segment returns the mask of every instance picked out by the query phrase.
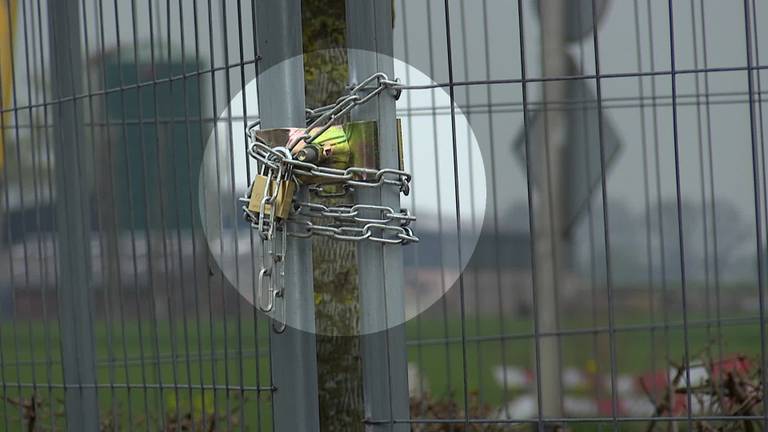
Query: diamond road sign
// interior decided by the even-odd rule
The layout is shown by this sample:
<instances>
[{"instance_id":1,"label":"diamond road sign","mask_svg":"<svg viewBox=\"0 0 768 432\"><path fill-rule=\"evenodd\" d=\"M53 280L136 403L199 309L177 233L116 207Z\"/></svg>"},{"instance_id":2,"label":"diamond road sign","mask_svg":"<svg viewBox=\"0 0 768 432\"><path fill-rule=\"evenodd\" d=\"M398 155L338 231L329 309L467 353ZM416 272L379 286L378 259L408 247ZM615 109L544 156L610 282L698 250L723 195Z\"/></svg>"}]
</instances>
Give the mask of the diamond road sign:
<instances>
[{"instance_id":1,"label":"diamond road sign","mask_svg":"<svg viewBox=\"0 0 768 432\"><path fill-rule=\"evenodd\" d=\"M565 202L565 216L566 232L570 230L584 211L594 189L600 185L602 176L600 154L600 144L597 102L596 94L584 80L572 80L566 82L566 100L556 108L565 110L565 153L562 158L563 182ZM621 146L620 138L608 119L603 112L602 124L603 134L602 138L605 151L606 167L614 160ZM529 135L531 152L542 151L544 142L536 142L536 137L545 137L542 129L545 124L543 110L533 111L529 118ZM525 164L525 130L520 130L513 143L513 147L520 160ZM535 182L536 174L531 177Z\"/></svg>"}]
</instances>

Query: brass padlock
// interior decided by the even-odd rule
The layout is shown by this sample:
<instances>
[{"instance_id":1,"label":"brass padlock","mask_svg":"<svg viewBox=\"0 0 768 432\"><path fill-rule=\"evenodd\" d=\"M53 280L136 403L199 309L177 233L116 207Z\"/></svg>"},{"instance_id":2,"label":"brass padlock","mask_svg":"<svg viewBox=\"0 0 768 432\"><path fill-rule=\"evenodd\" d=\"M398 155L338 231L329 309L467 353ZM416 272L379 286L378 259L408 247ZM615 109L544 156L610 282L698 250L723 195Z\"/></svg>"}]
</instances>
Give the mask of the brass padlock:
<instances>
[{"instance_id":1,"label":"brass padlock","mask_svg":"<svg viewBox=\"0 0 768 432\"><path fill-rule=\"evenodd\" d=\"M277 210L275 214L276 218L286 219L289 215L296 186L294 182L289 180L285 180L281 181L276 191L274 190L277 183L274 179L270 180L267 176L261 175L257 175L252 184L248 210L254 213L260 213L262 201L265 195L265 190L270 196L274 196L274 206ZM268 202L264 208L264 215L271 215L272 207ZM270 182L268 190L264 187Z\"/></svg>"}]
</instances>

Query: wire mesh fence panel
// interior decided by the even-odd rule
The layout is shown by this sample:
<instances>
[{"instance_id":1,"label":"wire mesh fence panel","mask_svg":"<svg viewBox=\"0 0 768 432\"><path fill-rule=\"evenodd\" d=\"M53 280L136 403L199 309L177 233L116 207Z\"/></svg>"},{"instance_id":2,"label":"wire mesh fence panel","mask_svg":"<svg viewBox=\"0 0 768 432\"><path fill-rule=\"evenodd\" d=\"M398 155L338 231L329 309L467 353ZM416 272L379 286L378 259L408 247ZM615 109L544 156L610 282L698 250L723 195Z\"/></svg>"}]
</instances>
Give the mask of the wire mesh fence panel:
<instances>
[{"instance_id":1,"label":"wire mesh fence panel","mask_svg":"<svg viewBox=\"0 0 768 432\"><path fill-rule=\"evenodd\" d=\"M3 1L3 125L4 244L2 350L3 414L4 430L100 429L105 430L202 430L269 429L271 424L268 325L230 286L212 259L200 221L199 174L204 148L234 90L240 89L256 75L253 3L249 2L166 1ZM241 117L224 121L244 123L252 114L241 108ZM223 140L232 152L246 152ZM219 166L221 176L232 168Z\"/></svg>"},{"instance_id":2,"label":"wire mesh fence panel","mask_svg":"<svg viewBox=\"0 0 768 432\"><path fill-rule=\"evenodd\" d=\"M293 0L0 0L0 430L289 430L299 424L312 430L764 430L767 426L765 292L768 213L765 136L766 29L768 5L758 0L422 0ZM247 210L254 180L274 168L308 169L296 152L276 156L253 144L276 130L313 124L331 111L342 114L301 138L308 145L329 131L342 135L349 154L374 158L380 167L324 166L284 177L297 185L279 241L264 243L265 205ZM330 199L315 176L345 184ZM263 280L282 318L262 303Z\"/></svg>"},{"instance_id":3,"label":"wire mesh fence panel","mask_svg":"<svg viewBox=\"0 0 768 432\"><path fill-rule=\"evenodd\" d=\"M574 430L695 430L738 430L764 427L763 227L765 215L761 141L762 99L759 36L766 9L757 2L676 2L654 1L602 2L435 2L397 3L396 55L427 73L436 83L431 93L447 92L459 109L416 101L418 96L404 96L400 108L412 145L432 145L418 131L422 116L443 125L446 135L433 137L436 146L468 146L467 132L451 128L451 118L466 116L481 147L485 174L468 169L448 174L476 180L475 191L486 190L486 208L474 206L457 217L478 223L479 237L460 279L442 299L408 324L412 419L413 430L448 430L461 424L478 430L563 427ZM424 286L451 272L451 264L417 251L414 264ZM741 403L733 399L738 386L748 388ZM439 237L422 224L421 238ZM733 39L722 40L724 25Z\"/></svg>"}]
</instances>

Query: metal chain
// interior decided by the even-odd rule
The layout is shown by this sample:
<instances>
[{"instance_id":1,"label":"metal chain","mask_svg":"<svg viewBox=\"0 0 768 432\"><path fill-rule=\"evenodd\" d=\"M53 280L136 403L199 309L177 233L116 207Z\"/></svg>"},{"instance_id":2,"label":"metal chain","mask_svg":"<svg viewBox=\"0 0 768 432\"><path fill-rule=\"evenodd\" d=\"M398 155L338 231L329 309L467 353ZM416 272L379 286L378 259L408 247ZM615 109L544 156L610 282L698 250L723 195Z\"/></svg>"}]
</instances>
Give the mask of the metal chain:
<instances>
[{"instance_id":1,"label":"metal chain","mask_svg":"<svg viewBox=\"0 0 768 432\"><path fill-rule=\"evenodd\" d=\"M251 198L251 190L240 202L247 201L243 208L246 218L258 232L260 241L262 253L262 267L258 275L255 303L259 309L265 312L271 312L274 308L276 299L283 296L283 291L285 274L284 265L286 255L287 233L283 226L283 222L277 219L274 210L278 193L285 182L292 181L292 167L278 162L278 170L269 169L265 166L260 167L259 174L266 177L262 198L259 204L259 214L255 214L247 208ZM278 160L286 160L292 157L289 150L283 148L276 148L273 156ZM265 218L267 205L273 208ZM267 295L266 302L264 297L265 291ZM264 284L267 278L269 283ZM283 316L285 312L283 303ZM279 321L284 323L284 319Z\"/></svg>"},{"instance_id":2,"label":"metal chain","mask_svg":"<svg viewBox=\"0 0 768 432\"><path fill-rule=\"evenodd\" d=\"M340 221L349 221L367 223L373 223L386 224L396 220L401 222L401 226L406 226L417 219L406 209L402 209L397 213L390 207L377 205L363 204L333 206L329 207L318 203L304 202L299 202L297 213L310 217L327 217L334 218ZM380 217L375 219L360 217L364 211L380 212Z\"/></svg>"},{"instance_id":3,"label":"metal chain","mask_svg":"<svg viewBox=\"0 0 768 432\"><path fill-rule=\"evenodd\" d=\"M390 168L376 169L357 167L351 167L343 170L320 166L315 164L290 158L275 161L274 157L283 157L275 150L286 147L271 147L256 136L251 135L252 144L249 150L249 155L258 161L260 166L277 171L284 165L289 165L296 176L319 177L346 186L345 190L349 190L352 186L372 188L379 187L385 184L398 186L399 190L405 195L410 194L410 187L411 175L405 171Z\"/></svg>"},{"instance_id":4,"label":"metal chain","mask_svg":"<svg viewBox=\"0 0 768 432\"><path fill-rule=\"evenodd\" d=\"M361 227L345 225L316 225L309 221L289 221L290 223L295 224L305 229L305 233L291 233L292 236L303 238L307 238L316 235L331 237L337 240L350 241L358 241L367 240L380 243L389 244L406 244L419 241L419 239L413 232L410 227L383 224L379 223L369 223ZM386 232L394 233L394 238L385 236Z\"/></svg>"},{"instance_id":5,"label":"metal chain","mask_svg":"<svg viewBox=\"0 0 768 432\"><path fill-rule=\"evenodd\" d=\"M247 153L257 161L259 175L265 177L265 184L257 212L250 210L252 187L240 201L243 205L244 217L258 233L262 248L262 267L258 275L255 304L264 312L273 312L278 299L284 296L285 261L288 236L306 238L318 235L344 241L368 241L393 245L403 245L420 241L409 226L416 218L406 209L396 210L387 206L364 204L330 206L309 202L293 202L290 214L286 220L276 217L279 192L289 182L295 182L297 186L306 185L313 194L319 197L342 197L357 188L397 187L404 196L410 193L411 173L391 168L377 169L354 167L336 169L294 159L291 151L299 142L310 144L353 109L368 102L388 88L394 91L394 97L398 98L402 89L398 80L390 80L385 73L376 73L351 88L350 92L331 105L306 110L308 125L304 133L292 137L286 146L272 147L257 136L256 129L260 124L258 120L247 125L246 132L250 145ZM286 329L285 301L281 301L274 317L279 324L273 324L273 329L280 334ZM321 218L332 221L326 225L295 217ZM308 178L314 179L313 185L301 181ZM334 185L335 191L328 191L326 185Z\"/></svg>"},{"instance_id":6,"label":"metal chain","mask_svg":"<svg viewBox=\"0 0 768 432\"><path fill-rule=\"evenodd\" d=\"M372 75L350 89L348 94L339 98L332 104L312 109L305 109L306 117L308 126L306 127L307 133L296 137L286 146L290 149L297 143L303 140L308 144L312 143L339 119L356 107L367 103L383 91L387 89L393 89L395 99L399 99L403 87L398 79L390 80L385 73L381 72ZM247 136L252 137L251 131L260 125L260 119L248 124L246 130ZM373 88L367 87L375 80L377 85ZM369 94L364 94L364 90L370 90Z\"/></svg>"}]
</instances>

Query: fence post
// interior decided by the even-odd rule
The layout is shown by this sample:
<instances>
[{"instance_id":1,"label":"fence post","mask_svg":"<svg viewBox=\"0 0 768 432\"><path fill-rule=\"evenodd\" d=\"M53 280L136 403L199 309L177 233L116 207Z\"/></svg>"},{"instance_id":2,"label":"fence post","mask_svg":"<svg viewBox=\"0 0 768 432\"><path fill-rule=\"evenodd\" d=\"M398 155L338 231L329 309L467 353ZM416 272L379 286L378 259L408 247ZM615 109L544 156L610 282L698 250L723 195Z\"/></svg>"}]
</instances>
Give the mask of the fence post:
<instances>
[{"instance_id":1,"label":"fence post","mask_svg":"<svg viewBox=\"0 0 768 432\"><path fill-rule=\"evenodd\" d=\"M562 281L564 266L564 217L565 198L561 174L566 135L565 112L554 110L544 111L545 128L548 132L548 138L542 132L535 136L533 144L538 148L538 157L533 160L534 172L537 177L536 206L532 210L536 216L535 231L533 235L535 254L536 287L538 297L536 316L539 334L543 333L548 336L539 336L535 343L539 344L539 366L537 379L540 385L541 414L544 420L562 417L562 392L559 336L554 335L558 332L558 284ZM539 1L535 5L540 8L542 76L563 76L567 74L567 63L565 47L565 1ZM543 95L545 104L566 99L566 81L543 82ZM544 423L547 429L558 427Z\"/></svg>"},{"instance_id":2,"label":"fence post","mask_svg":"<svg viewBox=\"0 0 768 432\"><path fill-rule=\"evenodd\" d=\"M286 320L290 325L282 335L270 331L270 348L272 381L275 388L272 399L273 409L273 430L277 432L319 431L319 419L315 333L311 330L315 327L312 275L311 242L301 239L289 238L285 265L286 283L284 300L288 304ZM302 54L301 0L262 0L257 3L257 29L258 39L257 52L261 59L259 64L258 85L259 112L262 128L305 127L304 76ZM307 194L305 190L297 193Z\"/></svg>"},{"instance_id":3,"label":"fence post","mask_svg":"<svg viewBox=\"0 0 768 432\"><path fill-rule=\"evenodd\" d=\"M403 282L403 262L401 246L383 245L371 242L360 242L357 249L360 289L360 309L361 349L365 414L368 420L409 419L409 399L407 375L407 356L405 340ZM350 82L358 82L377 72L385 72L390 78L394 76L392 2L376 0L346 0L349 76ZM382 92L373 102L360 107L352 113L353 120L375 120L377 124L380 163L382 168L397 168L399 164L395 102L392 93ZM398 189L385 187L380 189L358 190L355 197L357 202L389 206L394 209L400 209L400 193ZM368 430L406 431L411 429L408 423L390 424L369 424ZM388 329L392 323L400 323L391 329L370 333L372 329Z\"/></svg>"},{"instance_id":4,"label":"fence post","mask_svg":"<svg viewBox=\"0 0 768 432\"><path fill-rule=\"evenodd\" d=\"M91 235L88 211L87 186L83 187L81 141L78 130L82 121L76 99L64 100L82 93L82 58L78 1L48 0L50 50L51 54L51 81L53 98L59 101L54 111L55 122L58 132L54 134L56 169L56 207L58 260L58 295L62 358L64 373L66 421L69 431L97 431L99 427L99 414L97 397L93 329L89 318L92 313L91 287L89 273L91 256L89 244Z\"/></svg>"}]
</instances>

